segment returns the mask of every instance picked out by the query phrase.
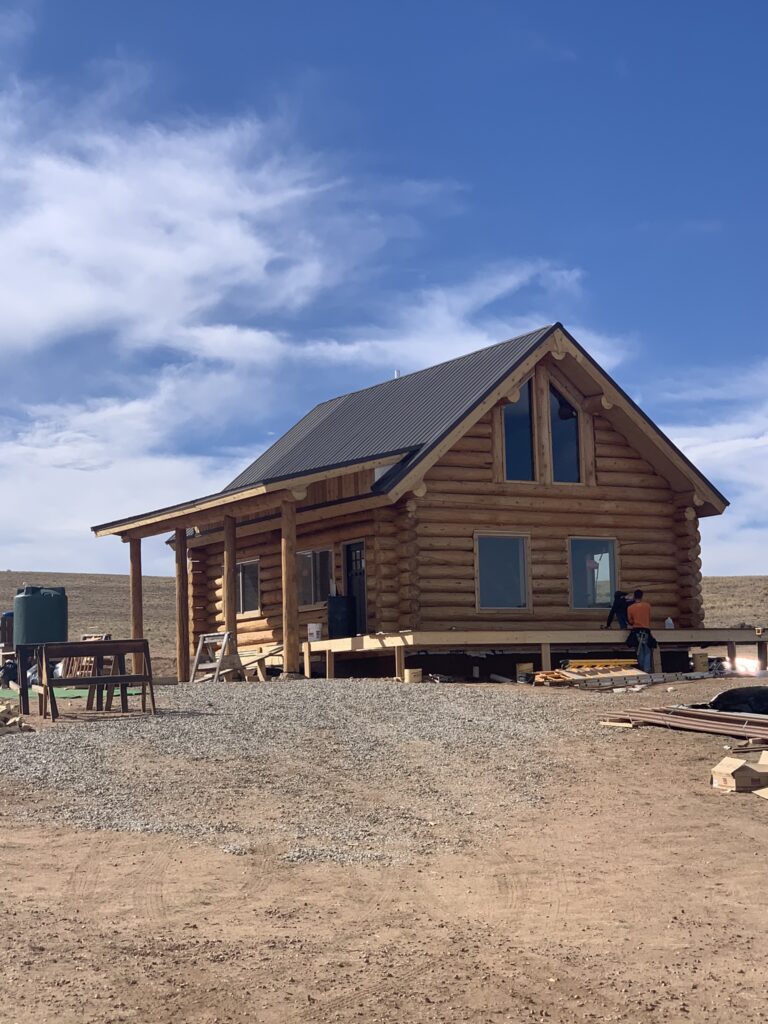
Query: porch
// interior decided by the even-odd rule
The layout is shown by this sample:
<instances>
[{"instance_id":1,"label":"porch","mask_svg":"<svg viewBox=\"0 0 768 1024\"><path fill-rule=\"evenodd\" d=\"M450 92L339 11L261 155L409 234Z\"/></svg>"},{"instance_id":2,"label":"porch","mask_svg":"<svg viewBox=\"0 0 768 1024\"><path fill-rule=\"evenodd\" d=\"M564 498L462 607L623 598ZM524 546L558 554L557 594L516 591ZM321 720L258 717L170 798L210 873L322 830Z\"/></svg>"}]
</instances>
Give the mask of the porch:
<instances>
[{"instance_id":1,"label":"porch","mask_svg":"<svg viewBox=\"0 0 768 1024\"><path fill-rule=\"evenodd\" d=\"M313 658L324 658L324 676L333 679L339 674L339 662L353 658L389 657L394 677L403 678L407 657L419 654L455 653L481 657L491 654L532 655L538 659L542 670L547 671L557 664L559 655L615 650L623 647L627 633L620 630L529 630L468 631L405 631L310 642L302 644L304 675L311 678ZM659 646L654 651L654 672L662 671L662 656L665 651L687 651L693 648L725 648L730 669L736 671L737 653L745 647L754 650L759 670L768 670L768 639L754 629L701 628L664 630L653 632Z\"/></svg>"}]
</instances>

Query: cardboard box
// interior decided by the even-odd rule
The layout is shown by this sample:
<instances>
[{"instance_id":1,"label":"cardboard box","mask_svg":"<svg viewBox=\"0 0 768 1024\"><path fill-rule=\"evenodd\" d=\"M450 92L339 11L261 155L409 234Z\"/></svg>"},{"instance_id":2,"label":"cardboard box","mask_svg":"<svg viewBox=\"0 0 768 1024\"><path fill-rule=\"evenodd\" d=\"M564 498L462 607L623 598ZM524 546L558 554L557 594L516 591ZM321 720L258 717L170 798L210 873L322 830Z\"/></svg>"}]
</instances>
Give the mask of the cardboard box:
<instances>
[{"instance_id":1,"label":"cardboard box","mask_svg":"<svg viewBox=\"0 0 768 1024\"><path fill-rule=\"evenodd\" d=\"M751 792L761 788L768 787L768 758L757 763L749 763L744 759L733 757L725 757L712 769L711 780L712 787L723 791L738 792Z\"/></svg>"}]
</instances>

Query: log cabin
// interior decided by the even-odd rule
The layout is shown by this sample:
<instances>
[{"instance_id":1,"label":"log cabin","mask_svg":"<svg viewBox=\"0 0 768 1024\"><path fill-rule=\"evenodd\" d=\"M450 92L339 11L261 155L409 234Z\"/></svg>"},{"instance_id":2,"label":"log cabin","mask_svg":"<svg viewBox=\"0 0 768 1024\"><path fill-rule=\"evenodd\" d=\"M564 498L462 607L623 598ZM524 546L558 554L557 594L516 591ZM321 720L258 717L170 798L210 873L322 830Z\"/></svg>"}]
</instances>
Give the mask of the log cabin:
<instances>
[{"instance_id":1,"label":"log cabin","mask_svg":"<svg viewBox=\"0 0 768 1024\"><path fill-rule=\"evenodd\" d=\"M574 636L596 644L615 590L645 590L653 606L655 626L670 618L679 630L698 631L703 624L699 519L723 513L729 503L559 322L452 360L323 402L308 413L219 493L93 527L98 536L117 535L130 545L133 633L142 636L141 539L172 530L177 576L177 652L179 679L188 678L191 649L201 634L227 630L244 650L284 642L283 667L289 674L298 671L310 624L319 624L326 651L362 650L432 641L434 647L511 646L541 641L542 664L549 662L549 645Z\"/></svg>"}]
</instances>

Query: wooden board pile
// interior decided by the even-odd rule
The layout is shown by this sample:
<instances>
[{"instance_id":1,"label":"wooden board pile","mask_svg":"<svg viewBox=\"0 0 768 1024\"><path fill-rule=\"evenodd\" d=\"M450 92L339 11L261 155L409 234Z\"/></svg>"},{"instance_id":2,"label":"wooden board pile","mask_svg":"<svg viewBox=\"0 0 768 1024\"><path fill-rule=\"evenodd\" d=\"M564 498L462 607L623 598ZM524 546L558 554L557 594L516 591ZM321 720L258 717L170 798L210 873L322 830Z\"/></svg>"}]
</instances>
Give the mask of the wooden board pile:
<instances>
[{"instance_id":1,"label":"wooden board pile","mask_svg":"<svg viewBox=\"0 0 768 1024\"><path fill-rule=\"evenodd\" d=\"M534 673L533 685L577 687L583 689L604 689L609 690L633 687L645 687L653 684L686 680L696 680L710 678L709 672L646 673L626 661L611 663L603 663L590 666L586 663L570 662L560 669Z\"/></svg>"},{"instance_id":2,"label":"wooden board pile","mask_svg":"<svg viewBox=\"0 0 768 1024\"><path fill-rule=\"evenodd\" d=\"M5 703L0 703L0 736L9 735L17 735L21 732L35 732L34 728L23 720L17 705Z\"/></svg>"},{"instance_id":3,"label":"wooden board pile","mask_svg":"<svg viewBox=\"0 0 768 1024\"><path fill-rule=\"evenodd\" d=\"M761 715L738 712L727 712L682 706L669 706L656 708L642 708L609 715L599 724L621 728L635 728L643 726L659 726L679 730L700 732L735 737L768 743L768 715Z\"/></svg>"}]
</instances>

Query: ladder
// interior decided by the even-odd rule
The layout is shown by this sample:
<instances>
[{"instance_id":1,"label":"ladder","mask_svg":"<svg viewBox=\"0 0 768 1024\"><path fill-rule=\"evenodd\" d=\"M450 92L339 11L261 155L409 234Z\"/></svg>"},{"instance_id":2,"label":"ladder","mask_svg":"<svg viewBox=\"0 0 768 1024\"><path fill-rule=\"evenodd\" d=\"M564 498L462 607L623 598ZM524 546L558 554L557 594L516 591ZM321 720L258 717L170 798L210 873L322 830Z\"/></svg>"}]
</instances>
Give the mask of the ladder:
<instances>
[{"instance_id":1,"label":"ladder","mask_svg":"<svg viewBox=\"0 0 768 1024\"><path fill-rule=\"evenodd\" d=\"M215 683L222 677L228 676L234 679L242 679L244 675L243 665L230 632L204 634L200 636L194 660L190 682L211 681Z\"/></svg>"}]
</instances>

